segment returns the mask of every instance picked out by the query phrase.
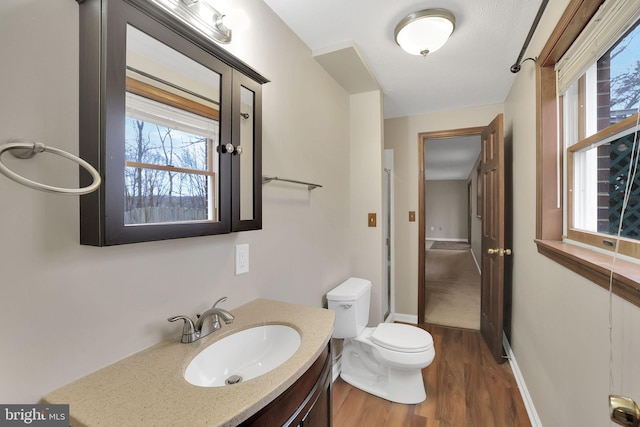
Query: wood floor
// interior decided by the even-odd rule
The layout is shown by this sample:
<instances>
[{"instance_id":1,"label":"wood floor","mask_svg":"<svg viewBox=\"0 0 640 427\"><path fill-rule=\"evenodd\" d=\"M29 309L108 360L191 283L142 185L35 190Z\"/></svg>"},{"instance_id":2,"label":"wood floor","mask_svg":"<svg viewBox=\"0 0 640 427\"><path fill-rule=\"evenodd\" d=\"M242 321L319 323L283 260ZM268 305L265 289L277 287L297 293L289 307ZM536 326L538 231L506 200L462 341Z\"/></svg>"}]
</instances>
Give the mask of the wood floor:
<instances>
[{"instance_id":1,"label":"wood floor","mask_svg":"<svg viewBox=\"0 0 640 427\"><path fill-rule=\"evenodd\" d=\"M339 378L333 385L333 427L365 426L370 427L465 427L469 426L498 427L527 427L531 425L509 363L497 364L493 359L486 345L477 331L430 325L425 328L433 336L436 353L434 361L423 372L427 397L424 402L414 405L396 404L371 395L353 387Z\"/></svg>"}]
</instances>

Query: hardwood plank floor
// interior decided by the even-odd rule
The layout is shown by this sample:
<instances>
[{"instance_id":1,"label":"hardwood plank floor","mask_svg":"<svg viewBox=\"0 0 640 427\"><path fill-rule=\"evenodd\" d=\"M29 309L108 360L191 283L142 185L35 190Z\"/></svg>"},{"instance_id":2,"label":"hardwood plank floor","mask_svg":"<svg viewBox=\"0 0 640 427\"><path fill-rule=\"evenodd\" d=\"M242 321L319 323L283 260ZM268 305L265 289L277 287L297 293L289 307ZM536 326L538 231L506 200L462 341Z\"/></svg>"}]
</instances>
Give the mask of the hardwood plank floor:
<instances>
[{"instance_id":1,"label":"hardwood plank floor","mask_svg":"<svg viewBox=\"0 0 640 427\"><path fill-rule=\"evenodd\" d=\"M509 364L497 365L478 331L430 325L425 325L425 329L433 336L436 353L434 361L423 372L427 397L424 402L414 405L397 404L374 396L355 388L338 378L333 386L332 406L334 427L366 426L371 427L476 427L527 427L531 426L525 407Z\"/></svg>"}]
</instances>

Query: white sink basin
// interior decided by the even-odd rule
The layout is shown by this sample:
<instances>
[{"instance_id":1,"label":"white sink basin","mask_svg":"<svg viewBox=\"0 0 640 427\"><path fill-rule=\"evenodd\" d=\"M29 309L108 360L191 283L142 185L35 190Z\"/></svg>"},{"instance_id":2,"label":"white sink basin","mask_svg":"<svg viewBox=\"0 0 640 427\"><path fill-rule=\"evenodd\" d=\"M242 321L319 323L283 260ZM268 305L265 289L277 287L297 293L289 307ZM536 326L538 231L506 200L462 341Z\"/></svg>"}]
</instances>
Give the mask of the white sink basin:
<instances>
[{"instance_id":1,"label":"white sink basin","mask_svg":"<svg viewBox=\"0 0 640 427\"><path fill-rule=\"evenodd\" d=\"M193 385L204 387L218 387L243 382L264 374L279 366L290 358L298 349L301 341L299 333L293 328L283 325L263 325L239 331L212 344L197 355L188 365L184 375L185 379Z\"/></svg>"}]
</instances>

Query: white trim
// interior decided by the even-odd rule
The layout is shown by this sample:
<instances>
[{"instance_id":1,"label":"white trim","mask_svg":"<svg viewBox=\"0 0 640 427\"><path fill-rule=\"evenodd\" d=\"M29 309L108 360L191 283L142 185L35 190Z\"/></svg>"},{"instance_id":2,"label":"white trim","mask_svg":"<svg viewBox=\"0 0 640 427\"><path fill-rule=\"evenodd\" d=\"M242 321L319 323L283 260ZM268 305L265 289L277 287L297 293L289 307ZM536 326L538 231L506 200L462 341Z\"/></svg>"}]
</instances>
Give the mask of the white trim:
<instances>
[{"instance_id":1,"label":"white trim","mask_svg":"<svg viewBox=\"0 0 640 427\"><path fill-rule=\"evenodd\" d=\"M468 243L468 239L466 238L447 238L431 237L427 236L425 240L430 241L440 241L459 242Z\"/></svg>"},{"instance_id":2,"label":"white trim","mask_svg":"<svg viewBox=\"0 0 640 427\"><path fill-rule=\"evenodd\" d=\"M418 316L416 315L405 314L399 313L395 313L395 321L413 324L417 324L418 322Z\"/></svg>"},{"instance_id":3,"label":"white trim","mask_svg":"<svg viewBox=\"0 0 640 427\"><path fill-rule=\"evenodd\" d=\"M542 424L539 418L531 397L526 386L525 382L507 338L503 331L503 345L513 373L516 381L531 423L533 427L542 427Z\"/></svg>"},{"instance_id":4,"label":"white trim","mask_svg":"<svg viewBox=\"0 0 640 427\"><path fill-rule=\"evenodd\" d=\"M474 253L472 249L471 251L470 251L475 263L478 270L478 272L482 273L481 272L481 268L480 263L479 263L477 258L476 258Z\"/></svg>"},{"instance_id":5,"label":"white trim","mask_svg":"<svg viewBox=\"0 0 640 427\"><path fill-rule=\"evenodd\" d=\"M340 374L341 370L341 361L340 359L335 361L334 362L332 365L332 383L336 381Z\"/></svg>"},{"instance_id":6,"label":"white trim","mask_svg":"<svg viewBox=\"0 0 640 427\"><path fill-rule=\"evenodd\" d=\"M219 122L215 120L208 118L174 107L128 92L126 92L126 115L132 118L174 129L190 134L217 140L217 136L219 132Z\"/></svg>"}]
</instances>

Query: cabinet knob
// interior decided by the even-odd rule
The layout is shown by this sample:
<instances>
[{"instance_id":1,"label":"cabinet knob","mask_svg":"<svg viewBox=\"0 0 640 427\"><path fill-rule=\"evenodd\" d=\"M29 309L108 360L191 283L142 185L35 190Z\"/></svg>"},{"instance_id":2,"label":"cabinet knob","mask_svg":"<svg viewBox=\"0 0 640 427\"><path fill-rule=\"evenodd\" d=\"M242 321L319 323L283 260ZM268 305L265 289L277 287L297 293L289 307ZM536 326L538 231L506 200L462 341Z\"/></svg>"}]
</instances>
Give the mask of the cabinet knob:
<instances>
[{"instance_id":1,"label":"cabinet knob","mask_svg":"<svg viewBox=\"0 0 640 427\"><path fill-rule=\"evenodd\" d=\"M236 147L232 145L234 144L228 143L222 146L222 152L224 153L237 154L241 154L243 150L241 146Z\"/></svg>"}]
</instances>

